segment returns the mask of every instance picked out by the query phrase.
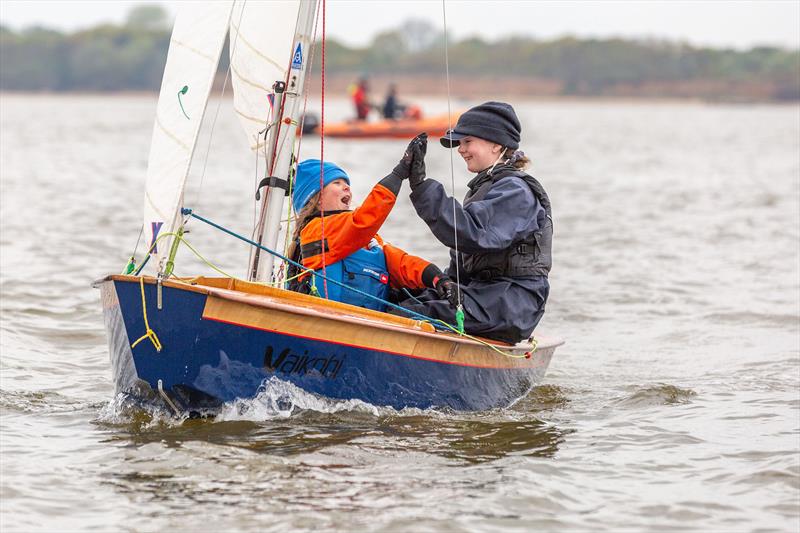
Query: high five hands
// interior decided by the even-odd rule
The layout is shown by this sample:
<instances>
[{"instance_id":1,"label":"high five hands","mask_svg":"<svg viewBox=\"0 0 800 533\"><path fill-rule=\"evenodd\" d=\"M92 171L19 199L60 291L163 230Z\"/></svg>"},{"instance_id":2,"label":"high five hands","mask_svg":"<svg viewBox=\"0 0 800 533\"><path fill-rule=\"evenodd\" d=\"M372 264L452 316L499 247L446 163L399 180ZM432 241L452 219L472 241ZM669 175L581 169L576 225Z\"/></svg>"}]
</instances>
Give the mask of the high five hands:
<instances>
[{"instance_id":1,"label":"high five hands","mask_svg":"<svg viewBox=\"0 0 800 533\"><path fill-rule=\"evenodd\" d=\"M408 145L401 160L392 172L394 174L401 179L408 179L412 189L422 183L426 177L424 160L427 149L427 133L423 132L416 136Z\"/></svg>"}]
</instances>

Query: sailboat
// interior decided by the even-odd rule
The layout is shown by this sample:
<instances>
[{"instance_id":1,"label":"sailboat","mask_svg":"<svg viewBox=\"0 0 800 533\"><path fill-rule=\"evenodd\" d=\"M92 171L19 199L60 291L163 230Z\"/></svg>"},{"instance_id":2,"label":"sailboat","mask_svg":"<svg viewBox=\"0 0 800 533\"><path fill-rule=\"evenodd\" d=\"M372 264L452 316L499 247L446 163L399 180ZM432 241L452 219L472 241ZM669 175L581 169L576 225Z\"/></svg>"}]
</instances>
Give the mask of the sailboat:
<instances>
[{"instance_id":1,"label":"sailboat","mask_svg":"<svg viewBox=\"0 0 800 533\"><path fill-rule=\"evenodd\" d=\"M116 390L134 397L161 401L177 414L216 409L226 402L256 397L270 379L283 380L313 394L333 399L356 399L378 406L480 410L508 406L526 394L544 376L559 340L538 337L512 347L447 330L422 316L402 317L285 290L272 281L285 257L274 251L281 226L281 212L296 160L293 149L305 91L305 79L318 9L318 1L296 0L280 2L215 1L183 3L174 25L156 113L146 179L143 228L149 248L147 258L137 267L131 262L125 273L110 275L98 280ZM184 190L217 66L228 34L234 107L251 147L265 158L265 176L260 185L259 213L251 239L197 214L184 204ZM200 276L188 279L173 276L175 254L188 220L200 220L252 245L247 279Z\"/></svg>"}]
</instances>

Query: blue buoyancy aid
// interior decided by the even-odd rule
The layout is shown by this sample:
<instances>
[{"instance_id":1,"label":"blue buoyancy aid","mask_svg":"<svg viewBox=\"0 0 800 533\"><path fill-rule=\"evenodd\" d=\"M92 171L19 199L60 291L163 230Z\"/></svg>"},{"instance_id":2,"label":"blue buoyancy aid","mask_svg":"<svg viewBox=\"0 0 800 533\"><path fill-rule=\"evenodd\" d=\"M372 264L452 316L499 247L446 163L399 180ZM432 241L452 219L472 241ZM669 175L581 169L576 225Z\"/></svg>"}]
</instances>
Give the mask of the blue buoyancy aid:
<instances>
[{"instance_id":1,"label":"blue buoyancy aid","mask_svg":"<svg viewBox=\"0 0 800 533\"><path fill-rule=\"evenodd\" d=\"M389 278L385 255L381 246L374 241L366 247L358 250L349 256L335 263L326 266L324 274L331 279L370 295L385 300L388 294L389 284ZM327 293L328 299L383 312L387 306L382 302L363 295L335 283L327 283ZM316 285L320 293L324 295L323 285L324 280L317 278ZM318 269L316 273L323 274L323 269Z\"/></svg>"}]
</instances>

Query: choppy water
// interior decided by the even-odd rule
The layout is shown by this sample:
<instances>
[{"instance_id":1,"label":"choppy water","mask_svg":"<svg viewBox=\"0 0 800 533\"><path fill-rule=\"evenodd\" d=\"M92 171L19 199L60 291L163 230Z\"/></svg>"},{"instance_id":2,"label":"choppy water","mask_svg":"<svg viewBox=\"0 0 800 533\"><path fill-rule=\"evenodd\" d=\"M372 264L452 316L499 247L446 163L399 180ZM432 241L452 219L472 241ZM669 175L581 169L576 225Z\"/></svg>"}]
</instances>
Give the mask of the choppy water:
<instances>
[{"instance_id":1,"label":"choppy water","mask_svg":"<svg viewBox=\"0 0 800 533\"><path fill-rule=\"evenodd\" d=\"M149 531L179 530L630 531L668 530L798 531L800 516L800 107L710 106L696 104L516 103L524 126L523 144L555 205L555 245L551 300L540 330L568 340L556 353L544 384L511 409L477 413L393 410L357 403L324 401L273 381L257 400L229 406L216 420L175 421L114 398L98 293L89 286L93 279L121 270L136 242L155 99L140 97L33 97L1 95L0 299L0 530L5 531L96 530ZM187 204L203 214L243 233L250 227L255 174L253 158L239 145L243 134L224 106L216 125L201 187L190 189ZM349 142L326 140L324 155L351 170L358 199L395 164L405 145L399 141ZM417 219L404 194L381 236L443 265L446 254ZM197 225L188 238L205 255L227 271L242 276L248 250ZM431 145L428 172L450 184L449 152ZM182 251L176 273L189 276L202 270L195 259ZM305 139L304 156L320 154L317 137ZM463 195L466 174L456 159L457 195ZM344 102L331 102L329 119L344 116ZM428 110L442 110L444 101L423 101Z\"/></svg>"}]
</instances>

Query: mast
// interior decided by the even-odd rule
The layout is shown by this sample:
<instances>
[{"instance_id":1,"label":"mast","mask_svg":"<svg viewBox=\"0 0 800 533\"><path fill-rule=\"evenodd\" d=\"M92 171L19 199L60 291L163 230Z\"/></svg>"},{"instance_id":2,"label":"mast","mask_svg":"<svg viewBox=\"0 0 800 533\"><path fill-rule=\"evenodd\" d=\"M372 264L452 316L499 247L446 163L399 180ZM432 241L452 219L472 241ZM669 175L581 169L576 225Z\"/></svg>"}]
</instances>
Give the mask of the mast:
<instances>
[{"instance_id":1,"label":"mast","mask_svg":"<svg viewBox=\"0 0 800 533\"><path fill-rule=\"evenodd\" d=\"M260 182L266 186L260 199L259 210L254 236L254 240L261 245L271 249L275 248L281 227L281 219L285 197L288 191L290 170L293 165L293 148L298 129L306 71L311 58L309 54L316 11L318 0L300 1L292 49L289 71L285 80L278 80L273 87L275 92L274 119L267 132L267 152L266 161L269 177ZM274 263L274 256L256 247L251 254L247 278L252 281L271 281Z\"/></svg>"}]
</instances>

